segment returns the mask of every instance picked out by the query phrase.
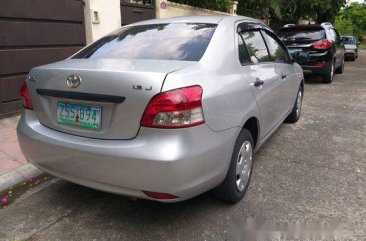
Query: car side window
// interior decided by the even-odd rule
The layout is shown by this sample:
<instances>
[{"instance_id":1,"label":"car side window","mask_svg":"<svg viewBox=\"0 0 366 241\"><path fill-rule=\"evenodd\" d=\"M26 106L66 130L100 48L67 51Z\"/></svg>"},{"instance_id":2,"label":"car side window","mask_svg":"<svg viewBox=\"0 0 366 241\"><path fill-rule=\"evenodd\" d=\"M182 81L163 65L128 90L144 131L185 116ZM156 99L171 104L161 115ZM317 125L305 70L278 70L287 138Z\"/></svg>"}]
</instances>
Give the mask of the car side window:
<instances>
[{"instance_id":1,"label":"car side window","mask_svg":"<svg viewBox=\"0 0 366 241\"><path fill-rule=\"evenodd\" d=\"M289 56L287 51L285 47L273 36L269 33L265 32L262 32L264 37L267 44L268 50L272 61L284 63L289 62Z\"/></svg>"},{"instance_id":2,"label":"car side window","mask_svg":"<svg viewBox=\"0 0 366 241\"><path fill-rule=\"evenodd\" d=\"M239 53L239 59L242 65L246 65L251 63L250 57L246 46L241 36L239 35L238 34L238 39L239 47L238 45Z\"/></svg>"},{"instance_id":3,"label":"car side window","mask_svg":"<svg viewBox=\"0 0 366 241\"><path fill-rule=\"evenodd\" d=\"M260 31L256 30L252 31L244 31L240 33L247 48L251 62L255 64L257 63L264 62L268 62L271 60L270 59L266 45Z\"/></svg>"}]
</instances>

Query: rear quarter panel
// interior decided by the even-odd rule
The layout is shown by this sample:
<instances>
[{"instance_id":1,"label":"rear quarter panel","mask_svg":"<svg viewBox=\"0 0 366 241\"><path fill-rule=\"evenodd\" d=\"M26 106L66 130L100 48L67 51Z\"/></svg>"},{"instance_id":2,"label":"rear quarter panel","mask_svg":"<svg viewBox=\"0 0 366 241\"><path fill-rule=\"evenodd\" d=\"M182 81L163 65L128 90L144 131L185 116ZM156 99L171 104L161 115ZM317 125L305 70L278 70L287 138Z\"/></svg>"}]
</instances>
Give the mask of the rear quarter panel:
<instances>
[{"instance_id":1,"label":"rear quarter panel","mask_svg":"<svg viewBox=\"0 0 366 241\"><path fill-rule=\"evenodd\" d=\"M238 45L236 31L236 23L231 20L224 19L219 24L204 55L197 65L193 67L183 69L168 75L163 86L163 91L194 85L201 85L203 89L203 108L206 124L214 131L221 131L236 127L242 127L249 118L254 116L259 119L259 112L252 92L249 83L241 73L237 47Z\"/></svg>"}]
</instances>

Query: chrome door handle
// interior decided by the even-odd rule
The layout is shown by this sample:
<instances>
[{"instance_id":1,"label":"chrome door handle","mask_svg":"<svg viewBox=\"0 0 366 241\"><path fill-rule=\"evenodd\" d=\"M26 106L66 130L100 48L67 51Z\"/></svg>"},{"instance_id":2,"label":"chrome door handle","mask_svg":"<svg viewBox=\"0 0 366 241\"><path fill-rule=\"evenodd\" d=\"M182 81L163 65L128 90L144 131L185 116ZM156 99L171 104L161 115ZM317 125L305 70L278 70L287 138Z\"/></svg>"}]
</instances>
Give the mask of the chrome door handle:
<instances>
[{"instance_id":1,"label":"chrome door handle","mask_svg":"<svg viewBox=\"0 0 366 241\"><path fill-rule=\"evenodd\" d=\"M257 87L262 86L264 83L264 81L259 79L256 79L255 83L254 81L254 86Z\"/></svg>"},{"instance_id":2,"label":"chrome door handle","mask_svg":"<svg viewBox=\"0 0 366 241\"><path fill-rule=\"evenodd\" d=\"M281 74L281 78L284 79L288 76L285 74Z\"/></svg>"}]
</instances>

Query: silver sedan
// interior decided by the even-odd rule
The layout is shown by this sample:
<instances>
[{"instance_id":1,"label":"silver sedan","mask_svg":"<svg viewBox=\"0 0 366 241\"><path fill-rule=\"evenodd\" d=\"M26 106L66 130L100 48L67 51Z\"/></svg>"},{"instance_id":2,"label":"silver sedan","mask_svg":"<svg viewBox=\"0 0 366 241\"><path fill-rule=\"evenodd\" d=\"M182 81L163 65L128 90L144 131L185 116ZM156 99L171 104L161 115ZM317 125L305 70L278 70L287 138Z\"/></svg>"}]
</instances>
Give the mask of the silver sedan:
<instances>
[{"instance_id":1,"label":"silver sedan","mask_svg":"<svg viewBox=\"0 0 366 241\"><path fill-rule=\"evenodd\" d=\"M246 193L252 172L254 153L283 122L296 122L300 116L304 87L302 69L292 58L283 44L269 27L251 18L227 16L196 16L168 19L150 20L122 27L81 50L68 59L32 69L21 89L24 111L18 126L18 136L22 151L30 162L50 174L81 185L117 194L166 202L182 201L210 190L219 198L228 202L238 202Z\"/></svg>"}]
</instances>

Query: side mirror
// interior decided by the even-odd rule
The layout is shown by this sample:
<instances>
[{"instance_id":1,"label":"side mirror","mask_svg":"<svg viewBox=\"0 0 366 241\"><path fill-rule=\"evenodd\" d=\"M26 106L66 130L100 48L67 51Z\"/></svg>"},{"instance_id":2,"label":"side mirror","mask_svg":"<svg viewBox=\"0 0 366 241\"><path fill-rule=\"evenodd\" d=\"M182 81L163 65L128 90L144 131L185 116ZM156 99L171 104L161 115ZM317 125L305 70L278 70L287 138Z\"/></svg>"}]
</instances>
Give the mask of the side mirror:
<instances>
[{"instance_id":1,"label":"side mirror","mask_svg":"<svg viewBox=\"0 0 366 241\"><path fill-rule=\"evenodd\" d=\"M309 54L305 52L301 51L297 52L296 52L292 54L293 60L299 64L303 63L308 61L309 57Z\"/></svg>"}]
</instances>

